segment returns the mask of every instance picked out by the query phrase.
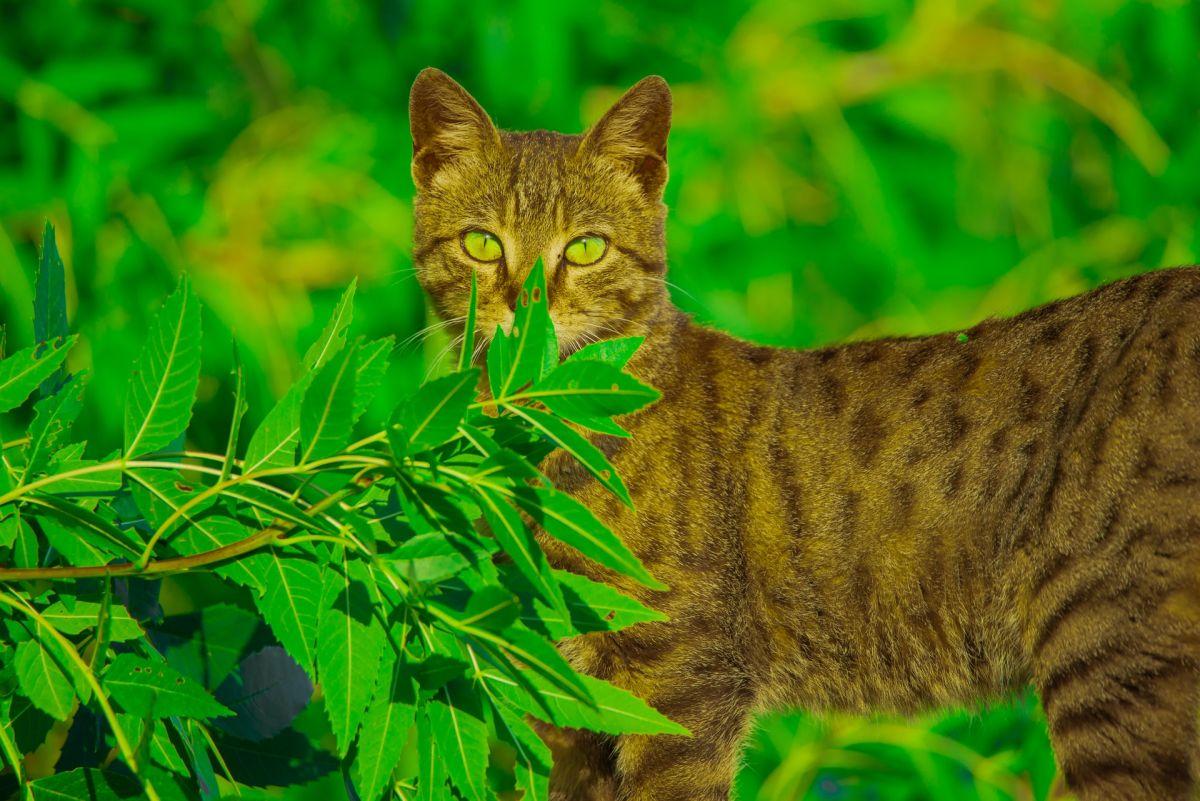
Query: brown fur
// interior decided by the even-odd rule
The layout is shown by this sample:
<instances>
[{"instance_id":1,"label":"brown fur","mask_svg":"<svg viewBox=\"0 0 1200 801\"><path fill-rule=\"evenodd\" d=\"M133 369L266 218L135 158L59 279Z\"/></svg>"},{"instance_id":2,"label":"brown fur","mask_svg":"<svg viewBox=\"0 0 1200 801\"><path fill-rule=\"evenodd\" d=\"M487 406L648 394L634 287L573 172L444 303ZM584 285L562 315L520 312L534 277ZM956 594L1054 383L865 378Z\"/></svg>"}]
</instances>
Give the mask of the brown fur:
<instances>
[{"instance_id":1,"label":"brown fur","mask_svg":"<svg viewBox=\"0 0 1200 801\"><path fill-rule=\"evenodd\" d=\"M627 687L691 729L695 737L609 737L572 731L546 731L557 758L551 795L561 800L680 801L727 799L743 736L753 711L794 704L815 710L911 712L996 698L1032 682L1040 693L1064 779L1081 799L1187 799L1198 783L1197 722L1200 702L1200 269L1149 273L1004 320L986 320L966 334L865 342L806 353L761 347L698 326L670 305L664 287L663 205L670 95L662 79L646 78L584 136L499 132L465 91L439 71L426 70L412 94L417 261L422 282L445 319L463 315L471 269L480 277L482 334L507 321L515 291L539 254L547 263L551 309L566 351L592 338L638 333L648 338L630 368L664 395L658 404L625 420L631 439L597 438L629 485L638 511L626 510L570 459L553 455L545 467L554 480L598 512L671 590L658 594L613 576L547 537L551 562L619 586L672 616L670 621L565 641L561 649L578 668ZM501 265L474 266L458 245L463 230L483 227L502 237L507 258ZM560 253L568 238L599 233L612 242L608 256L590 268L563 265Z\"/></svg>"}]
</instances>

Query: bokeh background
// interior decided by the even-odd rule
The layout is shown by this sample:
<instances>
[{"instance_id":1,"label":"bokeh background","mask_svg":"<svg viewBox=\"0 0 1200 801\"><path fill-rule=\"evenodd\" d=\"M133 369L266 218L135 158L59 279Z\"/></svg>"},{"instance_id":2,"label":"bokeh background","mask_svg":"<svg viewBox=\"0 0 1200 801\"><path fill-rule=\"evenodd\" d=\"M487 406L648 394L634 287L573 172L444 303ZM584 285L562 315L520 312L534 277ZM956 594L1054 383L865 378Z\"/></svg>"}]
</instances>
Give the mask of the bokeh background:
<instances>
[{"instance_id":1,"label":"bokeh background","mask_svg":"<svg viewBox=\"0 0 1200 801\"><path fill-rule=\"evenodd\" d=\"M84 338L72 358L94 370L85 430L98 453L118 444L125 382L149 315L184 272L192 276L205 303L206 368L193 436L197 447L221 447L230 405L231 339L236 337L249 368L252 417L261 415L294 374L296 357L352 277L360 281L357 326L362 333L407 339L431 322L412 272L407 90L420 67L437 64L468 86L502 127L582 130L629 84L652 72L670 80L678 108L670 144L670 276L675 301L704 321L755 341L800 347L879 335L933 332L1012 312L1134 272L1198 260L1200 204L1200 5L1184 0L737 0L426 2L407 0L0 1L0 313L10 351L29 344L34 247L46 218L55 222L67 267L72 323ZM1037 699L1029 695L984 708L908 720L774 716L763 720L737 785L742 801L798 799L1043 799L1060 793ZM445 341L417 336L404 342L378 412L429 373Z\"/></svg>"}]
</instances>

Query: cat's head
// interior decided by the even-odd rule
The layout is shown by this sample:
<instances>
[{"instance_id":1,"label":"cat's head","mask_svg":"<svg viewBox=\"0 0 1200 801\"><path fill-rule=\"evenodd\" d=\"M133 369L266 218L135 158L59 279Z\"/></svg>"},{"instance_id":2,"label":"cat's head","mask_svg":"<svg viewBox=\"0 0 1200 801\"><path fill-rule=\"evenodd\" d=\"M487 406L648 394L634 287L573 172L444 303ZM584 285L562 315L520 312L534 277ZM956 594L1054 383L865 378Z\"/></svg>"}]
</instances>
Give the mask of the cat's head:
<instances>
[{"instance_id":1,"label":"cat's head","mask_svg":"<svg viewBox=\"0 0 1200 801\"><path fill-rule=\"evenodd\" d=\"M485 111L461 86L439 70L427 69L419 74L410 93L410 116L414 150L412 172L417 191L415 204L414 257L418 277L440 316L459 334L467 311L471 273L476 274L478 286L478 330L482 347L499 325L508 331L520 287L540 255L545 264L550 311L564 354L594 340L641 333L666 298L662 190L667 179L666 142L670 124L671 96L665 80L650 76L633 87L585 134L567 135L545 131L509 132L497 129Z\"/></svg>"}]
</instances>

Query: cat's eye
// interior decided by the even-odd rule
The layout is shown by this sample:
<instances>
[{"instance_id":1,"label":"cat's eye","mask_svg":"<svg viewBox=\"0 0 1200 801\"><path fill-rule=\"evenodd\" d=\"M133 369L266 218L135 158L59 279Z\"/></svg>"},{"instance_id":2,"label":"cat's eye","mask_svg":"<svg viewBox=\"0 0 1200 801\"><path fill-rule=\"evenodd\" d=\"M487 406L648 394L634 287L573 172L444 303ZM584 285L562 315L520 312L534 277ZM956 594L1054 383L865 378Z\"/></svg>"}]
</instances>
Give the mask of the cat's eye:
<instances>
[{"instance_id":1,"label":"cat's eye","mask_svg":"<svg viewBox=\"0 0 1200 801\"><path fill-rule=\"evenodd\" d=\"M471 230L462 235L462 245L465 252L472 258L481 262L496 262L503 256L503 248L498 238L489 232L481 230Z\"/></svg>"},{"instance_id":2,"label":"cat's eye","mask_svg":"<svg viewBox=\"0 0 1200 801\"><path fill-rule=\"evenodd\" d=\"M568 263L579 266L585 266L593 264L600 260L606 252L609 243L602 237L591 235L574 238L567 246L564 255Z\"/></svg>"}]
</instances>

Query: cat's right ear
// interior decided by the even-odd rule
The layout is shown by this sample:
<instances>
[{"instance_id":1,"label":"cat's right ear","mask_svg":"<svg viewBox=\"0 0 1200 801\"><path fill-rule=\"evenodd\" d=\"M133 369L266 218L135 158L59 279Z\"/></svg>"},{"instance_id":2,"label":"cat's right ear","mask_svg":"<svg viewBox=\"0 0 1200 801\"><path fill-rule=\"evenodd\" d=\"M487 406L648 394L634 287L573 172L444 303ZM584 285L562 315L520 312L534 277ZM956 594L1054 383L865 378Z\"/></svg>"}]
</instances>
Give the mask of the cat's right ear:
<instances>
[{"instance_id":1,"label":"cat's right ear","mask_svg":"<svg viewBox=\"0 0 1200 801\"><path fill-rule=\"evenodd\" d=\"M623 95L584 136L581 150L601 155L620 164L640 183L647 196L659 197L667 179L666 146L671 123L672 101L670 90L665 80L658 76L649 76L636 84Z\"/></svg>"},{"instance_id":2,"label":"cat's right ear","mask_svg":"<svg viewBox=\"0 0 1200 801\"><path fill-rule=\"evenodd\" d=\"M499 144L499 133L487 114L468 92L444 72L432 67L420 71L410 92L410 126L413 142L412 176L418 189L425 189L441 169L454 160L480 153Z\"/></svg>"}]
</instances>

